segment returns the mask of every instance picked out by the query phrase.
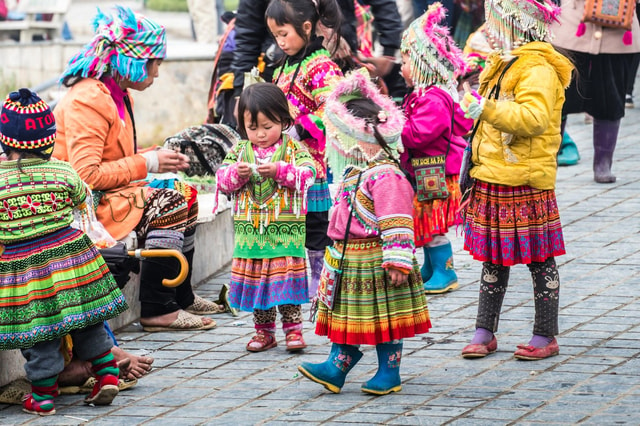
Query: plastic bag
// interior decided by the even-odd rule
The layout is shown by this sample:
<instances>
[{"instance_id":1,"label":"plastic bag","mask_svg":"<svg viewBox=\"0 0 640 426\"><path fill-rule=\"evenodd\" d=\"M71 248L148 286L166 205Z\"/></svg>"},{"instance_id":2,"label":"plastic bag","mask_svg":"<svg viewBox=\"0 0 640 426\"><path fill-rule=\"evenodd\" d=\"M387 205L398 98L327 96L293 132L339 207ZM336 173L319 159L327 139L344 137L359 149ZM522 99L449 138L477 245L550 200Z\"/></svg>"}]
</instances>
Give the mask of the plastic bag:
<instances>
[{"instance_id":1,"label":"plastic bag","mask_svg":"<svg viewBox=\"0 0 640 426\"><path fill-rule=\"evenodd\" d=\"M99 249L106 248L115 246L117 242L109 233L102 224L98 221L93 208L93 199L92 192L87 185L87 197L84 203L79 206L76 206L73 210L74 221L71 224L72 227L80 230L86 233L94 244Z\"/></svg>"}]
</instances>

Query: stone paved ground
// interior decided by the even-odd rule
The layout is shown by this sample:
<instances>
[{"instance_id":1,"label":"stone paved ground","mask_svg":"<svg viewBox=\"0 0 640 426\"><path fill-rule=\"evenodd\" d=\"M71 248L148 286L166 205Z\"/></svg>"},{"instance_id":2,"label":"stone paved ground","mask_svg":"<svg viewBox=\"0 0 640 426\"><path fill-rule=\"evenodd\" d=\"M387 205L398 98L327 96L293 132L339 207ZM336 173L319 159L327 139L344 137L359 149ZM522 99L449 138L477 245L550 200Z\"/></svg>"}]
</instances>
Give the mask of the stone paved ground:
<instances>
[{"instance_id":1,"label":"stone paved ground","mask_svg":"<svg viewBox=\"0 0 640 426\"><path fill-rule=\"evenodd\" d=\"M482 360L463 360L459 352L473 335L480 265L463 252L461 238L452 232L460 289L448 294L428 298L434 328L424 336L406 340L402 364L403 392L377 398L360 392L359 386L376 371L375 349L364 346L365 356L351 373L340 395L333 394L297 374L297 366L305 359L316 363L325 359L330 347L326 339L313 335L311 323L305 323L308 348L303 354L291 355L284 350L284 335L279 331L280 346L263 353L248 353L244 348L253 331L250 314L216 316L218 328L206 332L144 333L137 323L117 333L123 347L131 352L151 354L155 359L154 370L133 389L122 392L110 407L84 407L81 395L61 396L56 401L58 415L42 419L21 412L18 406L0 405L0 424L184 425L217 424L286 424L495 425L640 424L640 303L640 175L634 171L640 159L640 109L629 110L621 130L614 167L619 181L612 185L596 185L592 179L591 126L583 124L583 116L570 116L568 130L580 148L582 159L577 166L559 169L557 191L568 254L558 258L561 280L560 355L547 360L532 362L517 361L512 356L517 344L527 342L532 328L533 306L530 279L526 266L513 267L501 319L498 352ZM198 287L198 294L215 299L222 284L229 280L228 269Z\"/></svg>"},{"instance_id":2,"label":"stone paved ground","mask_svg":"<svg viewBox=\"0 0 640 426\"><path fill-rule=\"evenodd\" d=\"M403 392L378 398L362 393L358 387L377 369L374 348L364 347L365 356L350 374L341 394L335 395L299 375L296 368L303 360L324 361L330 347L326 340L313 334L311 324L306 322L308 349L295 356L285 352L282 332L277 333L281 345L264 353L248 353L244 348L253 331L250 314L218 315L218 328L202 332L144 333L137 323L117 334L125 350L150 354L156 359L154 370L135 387L121 393L110 407L84 407L79 396L61 396L56 401L58 413L54 418L37 418L21 412L18 406L3 406L0 415L1 424L221 424L405 424L496 425L639 424L640 406L640 312L639 308L640 264L640 177L634 170L639 159L640 110L629 110L622 127L614 167L619 182L609 186L592 182L590 126L583 124L582 116L571 116L568 130L579 145L582 159L578 166L559 169L557 189L568 254L558 258L561 277L560 356L537 362L516 361L512 356L517 344L527 342L532 328L533 305L530 278L526 266L512 267L511 287L506 296L498 338L499 352L482 360L463 360L459 352L471 337L477 305L477 293L480 265L461 250L461 238L452 233L460 288L452 293L428 298L434 329L424 336L406 340L402 364ZM215 298L222 284L229 280L228 269L198 287L200 295Z\"/></svg>"}]
</instances>

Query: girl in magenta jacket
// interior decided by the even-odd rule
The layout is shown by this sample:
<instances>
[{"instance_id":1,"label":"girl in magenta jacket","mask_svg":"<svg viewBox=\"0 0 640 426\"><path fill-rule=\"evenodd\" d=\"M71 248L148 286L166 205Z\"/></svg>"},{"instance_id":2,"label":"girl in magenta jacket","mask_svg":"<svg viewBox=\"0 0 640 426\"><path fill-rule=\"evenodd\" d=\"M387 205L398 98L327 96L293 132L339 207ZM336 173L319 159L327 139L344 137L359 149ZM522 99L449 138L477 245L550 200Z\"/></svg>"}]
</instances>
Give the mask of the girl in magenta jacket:
<instances>
[{"instance_id":1,"label":"girl in magenta jacket","mask_svg":"<svg viewBox=\"0 0 640 426\"><path fill-rule=\"evenodd\" d=\"M428 156L446 155L445 170L448 198L420 202L416 193L414 200L414 227L416 247L422 247L424 251L424 261L421 271L425 292L430 293L441 293L455 289L458 285L453 265L452 245L446 236L449 227L460 223L457 213L461 196L458 179L463 153L467 143L463 137L472 128L473 120L465 118L459 107L456 77L466 69L461 52L449 36L448 29L437 24L444 18L446 12L440 3L434 3L423 16L414 21L404 33L401 46L402 56L402 73L408 86L414 90L405 97L403 107L407 120L402 132L402 140L405 150L401 157L402 165L411 175L415 175L410 158L422 158Z\"/></svg>"}]
</instances>

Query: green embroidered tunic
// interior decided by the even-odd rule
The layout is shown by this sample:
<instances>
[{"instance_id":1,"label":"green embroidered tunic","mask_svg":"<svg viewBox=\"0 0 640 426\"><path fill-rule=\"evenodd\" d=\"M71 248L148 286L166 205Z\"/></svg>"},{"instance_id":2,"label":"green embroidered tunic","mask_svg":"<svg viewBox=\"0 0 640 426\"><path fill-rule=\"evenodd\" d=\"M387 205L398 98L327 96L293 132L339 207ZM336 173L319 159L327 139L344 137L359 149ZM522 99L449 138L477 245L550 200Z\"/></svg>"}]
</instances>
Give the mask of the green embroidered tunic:
<instances>
[{"instance_id":1,"label":"green embroidered tunic","mask_svg":"<svg viewBox=\"0 0 640 426\"><path fill-rule=\"evenodd\" d=\"M250 141L241 141L229 152L217 173L217 185L221 192L234 195L235 258L260 259L290 256L295 257L305 257L305 249L304 245L306 233L305 220L307 208L306 192L315 180L316 171L311 154L297 141L283 134L283 140L274 145L275 151L264 152L255 150ZM256 173L247 179L240 178L237 173L238 162L246 162L250 164L277 163L276 178L265 178Z\"/></svg>"}]
</instances>

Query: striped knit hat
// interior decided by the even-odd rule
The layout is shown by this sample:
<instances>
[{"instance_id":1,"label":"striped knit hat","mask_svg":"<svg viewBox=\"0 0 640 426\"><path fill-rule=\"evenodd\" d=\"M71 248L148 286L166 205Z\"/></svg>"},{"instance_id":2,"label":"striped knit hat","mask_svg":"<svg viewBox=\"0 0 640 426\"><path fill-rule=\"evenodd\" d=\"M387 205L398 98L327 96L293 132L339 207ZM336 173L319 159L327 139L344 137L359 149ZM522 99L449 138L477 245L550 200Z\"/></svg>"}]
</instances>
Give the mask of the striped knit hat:
<instances>
[{"instance_id":1,"label":"striped knit hat","mask_svg":"<svg viewBox=\"0 0 640 426\"><path fill-rule=\"evenodd\" d=\"M54 116L48 105L33 92L25 87L16 92L10 93L2 107L0 114L0 145L5 152L7 148L12 150L38 152L46 157L52 154L56 137L56 125Z\"/></svg>"},{"instance_id":2,"label":"striped knit hat","mask_svg":"<svg viewBox=\"0 0 640 426\"><path fill-rule=\"evenodd\" d=\"M409 55L412 66L412 72L411 76L415 89L423 89L433 85L441 85L450 86L455 85L455 79L466 71L466 65L461 51L450 36L448 27L439 25L446 15L446 10L441 3L437 2L430 5L427 11L420 17L411 23L403 35L401 45L401 53Z\"/></svg>"},{"instance_id":3,"label":"striped knit hat","mask_svg":"<svg viewBox=\"0 0 640 426\"><path fill-rule=\"evenodd\" d=\"M500 46L503 50L508 52L521 45L533 41L550 41L552 35L549 29L550 23L556 21L561 9L550 1L544 0L485 0L486 31L490 42L494 45Z\"/></svg>"},{"instance_id":4,"label":"striped knit hat","mask_svg":"<svg viewBox=\"0 0 640 426\"><path fill-rule=\"evenodd\" d=\"M146 64L149 59L163 59L166 55L166 43L165 28L145 17L134 13L131 9L121 6L116 6L112 14L105 14L99 9L93 23L95 33L93 39L77 54L70 60L66 70L62 73L61 80L67 76L74 75L84 77L99 78L104 74L109 74L126 79L132 82L139 82L145 80L147 76Z\"/></svg>"}]
</instances>

